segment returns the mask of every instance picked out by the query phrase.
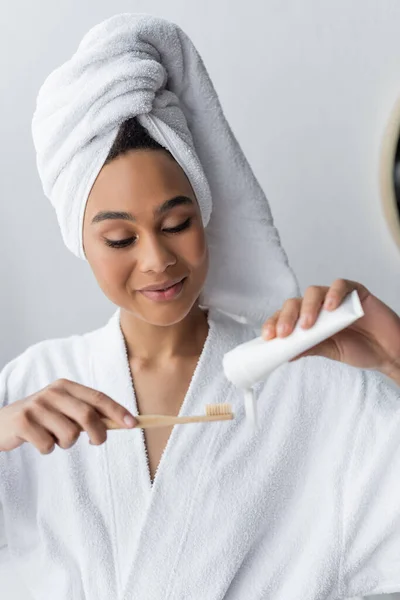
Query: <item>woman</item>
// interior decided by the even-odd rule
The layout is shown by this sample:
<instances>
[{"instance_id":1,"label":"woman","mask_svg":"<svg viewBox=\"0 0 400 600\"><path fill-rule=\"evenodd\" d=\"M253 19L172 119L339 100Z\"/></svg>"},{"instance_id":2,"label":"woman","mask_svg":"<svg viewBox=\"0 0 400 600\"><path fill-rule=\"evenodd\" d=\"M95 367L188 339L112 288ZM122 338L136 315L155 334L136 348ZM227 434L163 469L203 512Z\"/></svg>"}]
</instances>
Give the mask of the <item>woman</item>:
<instances>
[{"instance_id":1,"label":"woman","mask_svg":"<svg viewBox=\"0 0 400 600\"><path fill-rule=\"evenodd\" d=\"M399 383L400 318L360 284L339 279L330 287L308 287L304 298L289 298L264 325L287 325L286 336L299 318L309 314L311 327L324 303L333 295L333 310L352 289L358 290L366 315L350 327L301 356L320 355L284 365L256 387L260 427L253 435L246 426L242 395L224 377L221 367L223 353L253 336L261 303L271 306L273 293L290 290L289 269L270 221L254 217L268 205L253 200L260 192L232 137L224 137L225 152L208 155L194 96L186 113L210 183L213 202L211 221L205 180L193 168L193 143L179 122L173 90L180 86L172 72L168 86L163 82L151 108L181 134L169 139L170 147L140 112L118 123L117 135L90 116L82 128L62 126L69 146L58 153L59 122L48 115L51 86L43 89L35 137L39 167L46 192L55 205L65 242L78 255L84 253L103 292L119 308L106 325L94 332L36 344L5 366L0 377L0 495L10 562L35 598L86 599L265 599L332 598L400 591L400 491L398 480L400 461L400 397L398 389L388 385L378 370ZM115 90L120 79L100 93L96 85L82 87L88 66L108 55L93 43L107 39L117 58L112 71L124 60L121 27L148 44L161 34L151 52L165 43L163 59L168 64L168 45L177 28L159 19L122 15L109 20L87 35L76 58L86 65L77 75L75 62L68 66L65 89L57 77L52 80L58 95L54 106L68 118L77 114L74 83L91 96L90 107ZM205 403L231 402L235 415L234 421L129 432L124 417L150 413L190 415L203 413ZM270 298L260 298L265 283L254 276L257 267L243 259L265 243L260 232L270 233L269 277ZM99 416L109 416L122 428L107 432ZM151 64L135 81L147 92ZM218 116L214 128L227 126L211 103L205 117ZM244 180L252 194L234 197ZM190 46L186 39L178 49L187 60ZM88 448L81 430L86 430L95 448ZM230 210L223 204L225 188L230 192ZM188 154L184 156L177 145L183 138ZM144 48L136 41L133 49L138 57ZM220 182L223 168L231 177ZM45 136L38 135L40 119ZM168 104L176 121L165 111ZM96 113L106 122L103 109ZM249 287L235 286L235 279Z\"/></svg>"}]
</instances>

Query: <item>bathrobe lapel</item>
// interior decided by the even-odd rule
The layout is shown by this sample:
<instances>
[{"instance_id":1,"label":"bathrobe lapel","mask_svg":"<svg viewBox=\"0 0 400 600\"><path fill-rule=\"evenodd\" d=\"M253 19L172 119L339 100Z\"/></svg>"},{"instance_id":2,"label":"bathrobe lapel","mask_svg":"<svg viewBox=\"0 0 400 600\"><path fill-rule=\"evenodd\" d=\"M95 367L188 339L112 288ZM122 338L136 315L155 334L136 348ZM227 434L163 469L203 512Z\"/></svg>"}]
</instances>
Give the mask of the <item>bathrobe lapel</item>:
<instances>
[{"instance_id":1,"label":"bathrobe lapel","mask_svg":"<svg viewBox=\"0 0 400 600\"><path fill-rule=\"evenodd\" d=\"M104 473L115 522L115 549L119 589L123 591L122 600L138 599L145 589L147 597L165 598L168 587L173 585L174 571L180 558L180 548L185 538L191 515L191 507L205 482L205 477L213 459L213 445L223 428L229 427L230 422L174 426L151 486L143 430L121 430L109 431L107 443L98 448L106 454L104 463L108 472ZM238 342L233 334L218 322L218 317L209 312L209 333L190 385L180 410L180 415L204 414L206 403L229 402L233 389L224 377L222 369L222 355ZM134 414L138 414L136 402L124 340L120 328L118 310L103 329L99 330L94 340L92 358L93 387L106 393Z\"/></svg>"}]
</instances>

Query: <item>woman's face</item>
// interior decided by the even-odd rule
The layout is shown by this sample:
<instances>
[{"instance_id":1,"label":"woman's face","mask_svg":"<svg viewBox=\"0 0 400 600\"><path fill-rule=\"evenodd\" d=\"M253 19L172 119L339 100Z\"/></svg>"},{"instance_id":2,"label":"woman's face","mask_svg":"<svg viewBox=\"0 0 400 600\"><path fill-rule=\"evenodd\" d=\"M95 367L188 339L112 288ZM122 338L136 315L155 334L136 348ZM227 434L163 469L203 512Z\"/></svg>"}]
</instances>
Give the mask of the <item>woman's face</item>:
<instances>
[{"instance_id":1,"label":"woman's face","mask_svg":"<svg viewBox=\"0 0 400 600\"><path fill-rule=\"evenodd\" d=\"M184 172L175 160L163 150L131 150L113 160L102 168L91 190L85 210L83 230L83 244L86 257L102 290L111 301L136 317L155 325L170 325L182 320L196 303L206 278L208 267L208 250L200 210L191 186ZM184 282L168 292L144 292L139 290L149 286L162 287L179 280ZM123 217L115 213L126 213Z\"/></svg>"}]
</instances>

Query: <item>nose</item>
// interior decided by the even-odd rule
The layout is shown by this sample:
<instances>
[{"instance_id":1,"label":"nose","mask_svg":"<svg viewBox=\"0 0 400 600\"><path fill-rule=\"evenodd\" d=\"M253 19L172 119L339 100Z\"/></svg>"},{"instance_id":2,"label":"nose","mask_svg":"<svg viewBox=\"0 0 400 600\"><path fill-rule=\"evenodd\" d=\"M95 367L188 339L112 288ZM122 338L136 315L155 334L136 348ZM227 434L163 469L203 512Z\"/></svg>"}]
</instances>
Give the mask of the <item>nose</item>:
<instances>
[{"instance_id":1,"label":"nose","mask_svg":"<svg viewBox=\"0 0 400 600\"><path fill-rule=\"evenodd\" d=\"M174 253L164 244L160 243L156 236L146 236L146 240L142 237L140 241L140 252L138 259L139 270L144 273L151 272L160 273L165 271L167 267L175 264L177 259Z\"/></svg>"}]
</instances>

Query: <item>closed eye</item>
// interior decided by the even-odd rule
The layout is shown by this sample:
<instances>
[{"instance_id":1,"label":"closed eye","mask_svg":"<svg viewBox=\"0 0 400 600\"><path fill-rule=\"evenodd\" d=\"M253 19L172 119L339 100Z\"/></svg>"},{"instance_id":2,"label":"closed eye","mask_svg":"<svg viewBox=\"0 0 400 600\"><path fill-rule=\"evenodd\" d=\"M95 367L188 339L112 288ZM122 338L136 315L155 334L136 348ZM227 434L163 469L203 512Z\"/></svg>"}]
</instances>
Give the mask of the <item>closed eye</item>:
<instances>
[{"instance_id":1,"label":"closed eye","mask_svg":"<svg viewBox=\"0 0 400 600\"><path fill-rule=\"evenodd\" d=\"M188 228L190 226L192 219L189 217L186 221L179 225L173 228L164 229L163 231L165 231L169 233L177 233L183 230Z\"/></svg>"},{"instance_id":2,"label":"closed eye","mask_svg":"<svg viewBox=\"0 0 400 600\"><path fill-rule=\"evenodd\" d=\"M105 244L110 247L115 248L125 248L131 245L136 239L136 237L132 237L127 239L119 240L111 240L104 238ZM176 234L186 229L191 225L192 219L190 216L186 221L179 225L173 228L166 228L161 231L173 234Z\"/></svg>"},{"instance_id":3,"label":"closed eye","mask_svg":"<svg viewBox=\"0 0 400 600\"><path fill-rule=\"evenodd\" d=\"M133 237L132 237L127 239L114 241L106 239L106 237L104 240L106 245L111 247L114 248L124 248L130 245L137 238Z\"/></svg>"}]
</instances>

